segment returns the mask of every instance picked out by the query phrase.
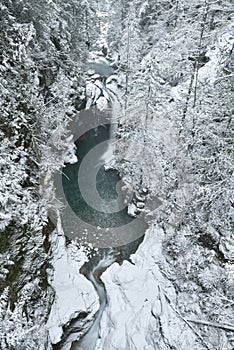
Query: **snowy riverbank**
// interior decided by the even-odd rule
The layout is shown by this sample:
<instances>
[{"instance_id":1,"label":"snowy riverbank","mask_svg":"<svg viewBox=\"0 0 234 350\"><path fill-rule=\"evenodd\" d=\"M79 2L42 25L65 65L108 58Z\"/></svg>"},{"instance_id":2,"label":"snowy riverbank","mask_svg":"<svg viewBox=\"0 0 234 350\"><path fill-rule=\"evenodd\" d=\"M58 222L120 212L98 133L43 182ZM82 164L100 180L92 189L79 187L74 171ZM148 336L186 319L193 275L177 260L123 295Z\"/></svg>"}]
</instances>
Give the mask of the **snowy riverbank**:
<instances>
[{"instance_id":1,"label":"snowy riverbank","mask_svg":"<svg viewBox=\"0 0 234 350\"><path fill-rule=\"evenodd\" d=\"M100 334L100 338L97 344L96 350L145 350L166 349L170 347L182 350L193 349L204 349L206 348L191 329L187 323L179 316L174 307L176 303L176 292L172 284L167 277L167 265L162 253L162 243L164 236L164 232L161 227L151 226L148 230L142 243L136 253L132 255L130 261L124 261L122 265L115 263L103 273L101 278L104 282L107 293L108 304L105 310L101 321Z\"/></svg>"},{"instance_id":2,"label":"snowy riverbank","mask_svg":"<svg viewBox=\"0 0 234 350\"><path fill-rule=\"evenodd\" d=\"M52 306L47 324L47 326L52 344L60 342L63 332L63 327L68 325L71 321L80 316L81 330L74 335L77 337L82 336L87 331L90 326L95 314L99 308L99 303L97 294L92 284L82 275L79 272L80 267L87 261L87 257L84 251L70 245L66 248L65 243L65 237L59 223L58 228L58 233L54 232L51 238L51 259L52 269L48 271L49 273L49 281L55 292L55 299ZM70 349L72 337L69 337L67 346L63 349Z\"/></svg>"}]
</instances>

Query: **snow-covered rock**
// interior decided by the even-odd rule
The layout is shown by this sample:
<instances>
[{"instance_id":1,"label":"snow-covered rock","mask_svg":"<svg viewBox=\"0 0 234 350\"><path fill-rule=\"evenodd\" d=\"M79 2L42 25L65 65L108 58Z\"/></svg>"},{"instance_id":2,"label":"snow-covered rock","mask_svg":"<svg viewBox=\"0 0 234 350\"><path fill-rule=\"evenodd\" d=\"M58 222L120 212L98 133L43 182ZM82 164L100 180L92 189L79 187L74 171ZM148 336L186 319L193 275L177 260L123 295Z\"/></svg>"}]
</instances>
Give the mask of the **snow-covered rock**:
<instances>
[{"instance_id":1,"label":"snow-covered rock","mask_svg":"<svg viewBox=\"0 0 234 350\"><path fill-rule=\"evenodd\" d=\"M134 217L136 217L136 213L137 209L136 205L133 203L129 203L128 205L128 209L127 211L129 216Z\"/></svg>"},{"instance_id":2,"label":"snow-covered rock","mask_svg":"<svg viewBox=\"0 0 234 350\"><path fill-rule=\"evenodd\" d=\"M66 151L64 162L66 164L75 164L78 160L77 156L76 155L76 146L74 142L72 141L70 141L67 152ZM72 134L71 137L72 138L73 138Z\"/></svg>"},{"instance_id":3,"label":"snow-covered rock","mask_svg":"<svg viewBox=\"0 0 234 350\"><path fill-rule=\"evenodd\" d=\"M101 111L105 111L108 107L108 103L107 99L103 96L102 96L98 98L96 102L98 110Z\"/></svg>"},{"instance_id":4,"label":"snow-covered rock","mask_svg":"<svg viewBox=\"0 0 234 350\"><path fill-rule=\"evenodd\" d=\"M97 343L95 350L144 350L167 349L171 348L183 350L192 349L205 349L205 346L195 333L184 320L180 316L175 307L176 301L176 293L172 284L167 278L166 264L161 251L164 232L161 228L152 226L146 233L144 241L140 246L136 254L131 256L131 262L125 260L122 265L115 263L103 273L101 278L105 285L107 294L108 304L103 314L100 329L100 338Z\"/></svg>"},{"instance_id":5,"label":"snow-covered rock","mask_svg":"<svg viewBox=\"0 0 234 350\"><path fill-rule=\"evenodd\" d=\"M65 242L65 238L60 223L58 226L58 233L54 232L51 238L52 255L51 262L53 270L48 271L49 282L55 291L55 299L52 306L47 324L47 328L49 332L50 339L52 344L58 343L61 339L63 334L63 329L62 327L69 324L71 320L76 318L80 315L84 315L86 316L81 318L82 327L80 332L76 333L76 339L84 333L90 326L95 314L99 308L99 304L98 297L93 286L84 276L79 273L80 268L87 259L86 255L82 249L73 249L72 244L66 249ZM70 345L68 344L62 349L70 349Z\"/></svg>"},{"instance_id":6,"label":"snow-covered rock","mask_svg":"<svg viewBox=\"0 0 234 350\"><path fill-rule=\"evenodd\" d=\"M138 209L143 209L145 207L145 203L143 202L137 202L136 205Z\"/></svg>"}]
</instances>

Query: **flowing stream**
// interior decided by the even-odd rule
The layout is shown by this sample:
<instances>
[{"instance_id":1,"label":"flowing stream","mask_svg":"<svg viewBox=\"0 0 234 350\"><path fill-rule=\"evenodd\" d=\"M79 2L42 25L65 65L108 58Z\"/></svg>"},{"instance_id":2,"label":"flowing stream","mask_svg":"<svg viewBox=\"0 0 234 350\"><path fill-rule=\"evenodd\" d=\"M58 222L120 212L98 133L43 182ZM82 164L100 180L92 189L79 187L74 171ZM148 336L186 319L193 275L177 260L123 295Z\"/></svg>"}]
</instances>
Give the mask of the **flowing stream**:
<instances>
[{"instance_id":1,"label":"flowing stream","mask_svg":"<svg viewBox=\"0 0 234 350\"><path fill-rule=\"evenodd\" d=\"M87 153L96 145L108 139L112 133L112 129L110 125L101 125L95 130L90 130L77 141L77 155L79 162L75 164L68 164L64 170L63 181L63 186L67 201L74 212L81 217L85 221L92 222L92 225L104 227L115 226L122 226L130 223L133 219L127 215L126 207L115 213L109 213L99 212L95 210L87 204L83 197L77 182L77 175L81 163ZM89 262L85 264L83 268L84 274L93 284L98 294L100 303L100 308L90 329L78 342L74 342L71 349L74 350L94 350L99 334L99 326L102 314L107 302L105 289L100 277L102 272L115 261L121 262L125 259L129 258L130 254L134 253L142 239L142 237L137 240L132 238L132 242L126 245L116 247L112 249L99 249L98 255ZM96 186L100 196L108 202L117 199L121 208L124 198L116 190L116 186L120 179L117 171L113 170L105 171L104 166L101 166L97 174L96 181ZM74 230L73 223L69 220L66 221L66 215L63 220L64 231ZM90 164L91 169L86 171L92 172L99 163L99 159L94 160L94 164ZM108 151L108 143L103 145L102 153L100 157ZM142 227L143 232L146 227L144 223Z\"/></svg>"},{"instance_id":2,"label":"flowing stream","mask_svg":"<svg viewBox=\"0 0 234 350\"><path fill-rule=\"evenodd\" d=\"M99 326L101 318L107 302L106 294L104 286L100 279L100 273L114 262L113 254L112 256L111 252L105 254L101 260L95 265L93 267L88 273L87 277L93 284L97 292L99 297L100 307L97 314L96 313L95 319L91 327L88 331L79 341L74 343L71 349L74 350L94 350L98 339L99 333Z\"/></svg>"},{"instance_id":3,"label":"flowing stream","mask_svg":"<svg viewBox=\"0 0 234 350\"><path fill-rule=\"evenodd\" d=\"M124 199L121 195L121 191L117 191L116 187L120 180L118 172L112 169L105 172L104 163L100 166L100 161L110 150L110 143L114 135L113 131L115 127L112 123L107 124L97 123L96 127L90 128L76 140L77 151L76 152L78 162L74 164L67 164L63 171L62 182L62 186L67 202L74 213L80 217L82 221L93 225L93 227L103 227L108 229L110 227L120 227L129 224L134 219L128 216L124 203ZM98 255L82 267L82 272L90 281L93 285L99 297L100 307L95 317L93 324L86 334L78 341L73 341L71 350L94 350L99 336L99 326L103 311L107 303L105 288L100 278L103 271L115 261L119 262L129 258L130 254L134 253L142 239L146 228L146 224L141 222L137 226L142 234L136 239L134 226L132 232L125 232L129 237L129 244L116 244L114 249L109 243L109 248L100 249ZM107 202L116 200L119 206L120 210L112 213L107 213L94 209L84 198L84 194L81 189L77 180L77 174L79 173L82 162L88 153L98 145L101 145L98 157L93 157L87 166L85 177L89 182L89 175L96 172L95 185L99 196ZM82 230L81 226L77 226L65 212L62 218L64 230L66 235L72 239L72 229L76 238L76 230ZM64 333L65 343L72 333L72 339L75 339L74 334L77 328L75 319ZM81 123L87 120L85 113L82 120L82 112L80 116ZM63 349L64 339L56 349ZM86 192L91 191L88 182L85 188ZM96 111L91 115L91 119L96 117ZM113 238L118 241L118 236Z\"/></svg>"}]
</instances>

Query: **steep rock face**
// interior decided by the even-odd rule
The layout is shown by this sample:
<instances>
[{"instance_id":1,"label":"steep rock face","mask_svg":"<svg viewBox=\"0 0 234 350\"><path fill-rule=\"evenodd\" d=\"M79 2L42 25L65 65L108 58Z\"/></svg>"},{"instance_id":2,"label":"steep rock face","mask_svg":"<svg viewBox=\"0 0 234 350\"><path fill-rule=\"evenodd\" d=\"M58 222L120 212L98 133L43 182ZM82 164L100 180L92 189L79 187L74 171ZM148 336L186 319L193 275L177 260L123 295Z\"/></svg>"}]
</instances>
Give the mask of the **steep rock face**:
<instances>
[{"instance_id":1,"label":"steep rock face","mask_svg":"<svg viewBox=\"0 0 234 350\"><path fill-rule=\"evenodd\" d=\"M140 246L136 254L131 256L131 262L125 260L121 266L115 263L103 273L102 278L106 288L108 301L108 305L102 317L100 331L100 337L95 350L134 350L148 350L173 348L182 350L193 349L205 349L206 346L198 336L182 318L174 306L176 303L176 293L172 284L167 278L167 265L162 255L162 242L164 234L162 229L152 225L147 232L144 241Z\"/></svg>"},{"instance_id":2,"label":"steep rock face","mask_svg":"<svg viewBox=\"0 0 234 350\"><path fill-rule=\"evenodd\" d=\"M79 319L75 323L76 330L80 328L80 332L76 332L75 338L70 337L66 337L64 348L69 349L72 341L76 339L81 335L89 328L95 314L99 307L98 297L93 286L84 276L79 273L79 269L87 259L86 255L82 250L78 250L71 245L66 248L65 243L65 237L60 225L58 233L54 232L52 238L52 257L51 261L53 269L49 274L49 281L55 291L55 299L51 309L47 325L51 342L53 344L59 343L61 341L63 333L63 327L68 325L73 319L73 327L74 325L74 319Z\"/></svg>"}]
</instances>

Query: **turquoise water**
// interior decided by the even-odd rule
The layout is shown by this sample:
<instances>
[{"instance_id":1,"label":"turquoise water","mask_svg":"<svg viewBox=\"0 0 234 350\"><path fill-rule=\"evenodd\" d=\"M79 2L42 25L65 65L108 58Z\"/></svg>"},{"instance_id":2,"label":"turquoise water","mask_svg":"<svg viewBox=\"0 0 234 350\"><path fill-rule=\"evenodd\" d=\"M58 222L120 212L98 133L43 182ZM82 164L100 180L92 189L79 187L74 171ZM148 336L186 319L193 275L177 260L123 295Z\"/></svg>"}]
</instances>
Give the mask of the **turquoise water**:
<instances>
[{"instance_id":1,"label":"turquoise water","mask_svg":"<svg viewBox=\"0 0 234 350\"><path fill-rule=\"evenodd\" d=\"M100 279L98 272L107 267L115 261L119 262L129 258L130 254L134 253L141 242L147 226L143 220L130 217L127 213L127 209L124 203L124 198L119 185L121 179L117 171L112 169L112 170L105 171L102 157L109 149L112 136L111 133L111 123L100 122L101 116L96 115L96 109L94 114L92 111L81 111L78 122L86 131L80 134L80 129L73 125L71 129L76 141L78 162L74 164L67 164L62 170L62 175L58 173L55 182L58 197L64 205L64 210L60 211L64 230L66 236L73 239L77 238L81 239L81 243L85 245L91 242L99 248L99 253L83 266L86 276L93 284L99 296L100 304L100 308L90 329L78 342L73 342L72 349L79 350L93 350L99 334L99 325L103 311L107 303L105 289ZM78 318L67 327L61 342L53 348L59 349L63 349L64 341L79 330L80 319ZM113 73L112 68L100 62L100 65L94 64L95 72L100 74L106 77ZM99 227L105 230L106 235L99 236L95 243L94 232L99 231ZM115 203L115 212L110 212L105 208ZM79 183L78 179L83 168L82 185L82 190ZM91 203L87 202L86 195L91 199ZM94 194L94 187L97 192L99 197ZM78 138L74 131L78 129ZM92 156L85 162L90 153ZM85 237L81 234L86 231ZM95 127L88 126L95 124Z\"/></svg>"},{"instance_id":2,"label":"turquoise water","mask_svg":"<svg viewBox=\"0 0 234 350\"><path fill-rule=\"evenodd\" d=\"M104 211L101 211L102 208L95 203L100 210L100 211L97 210L89 205L83 197L78 182L78 175L82 161L89 152L93 150L95 146L100 145L98 153L99 153L100 157L107 151L108 143L103 142L109 140L110 125L105 125L88 131L76 141L77 150L76 154L78 158L78 162L74 164L68 164L63 171L62 182L64 193L68 204L75 214L83 221L94 226L99 226L104 228L117 227L130 223L133 219L127 215L126 208L114 213L108 213ZM105 171L104 166L100 164L100 159L91 158L91 162L87 163L87 174L95 174L97 171L96 180L96 189L101 198L110 203L112 200L117 200L120 209L124 207L124 199L120 192L117 192L116 187L120 180L117 170L111 170ZM87 192L92 190L88 181L84 190Z\"/></svg>"},{"instance_id":3,"label":"turquoise water","mask_svg":"<svg viewBox=\"0 0 234 350\"><path fill-rule=\"evenodd\" d=\"M79 184L77 179L80 168L87 155L91 151L97 146L101 146L99 150L99 157L93 158L88 163L87 173L96 173L95 184L100 197L104 199L107 203L116 199L121 209L124 204L124 199L120 191L117 191L116 187L120 180L120 176L116 170L111 170L105 171L104 166L100 164L100 158L107 150L109 146L108 141L110 138L110 124L105 124L89 130L78 138L76 142L77 149L76 154L78 158L78 162L74 164L67 164L63 171L62 180L62 184L66 201L73 212L85 222L94 226L100 226L105 228L112 227L119 227L119 232L126 230L127 225L136 220L128 216L126 208L120 210L114 213L107 213L96 210L87 204L80 190ZM73 342L71 349L78 350L93 350L97 341L99 332L99 324L105 307L107 302L105 288L99 277L98 271L106 268L115 261L119 262L129 258L130 254L134 253L141 242L146 228L146 224L140 220L141 225L136 224L141 233L135 238L135 230L133 225L133 232L130 230L124 233L130 237L130 244L117 244L116 248L108 250L108 247L99 250L98 254L82 267L86 276L93 284L99 296L100 304L100 308L89 331L77 342ZM76 323L80 325L80 320L78 316L77 320L72 321L70 326L66 330L64 339L57 345L56 349L63 349L63 342L71 334L76 333L77 329ZM81 226L75 226L66 216L66 210L62 219L65 233L72 228L77 233L81 230ZM89 192L89 183L86 189ZM118 240L114 238L116 243Z\"/></svg>"},{"instance_id":4,"label":"turquoise water","mask_svg":"<svg viewBox=\"0 0 234 350\"><path fill-rule=\"evenodd\" d=\"M90 69L94 70L96 74L100 74L101 76L106 78L115 73L114 72L113 68L109 65L110 62L104 58L103 58L98 60L89 61L89 65Z\"/></svg>"}]
</instances>

